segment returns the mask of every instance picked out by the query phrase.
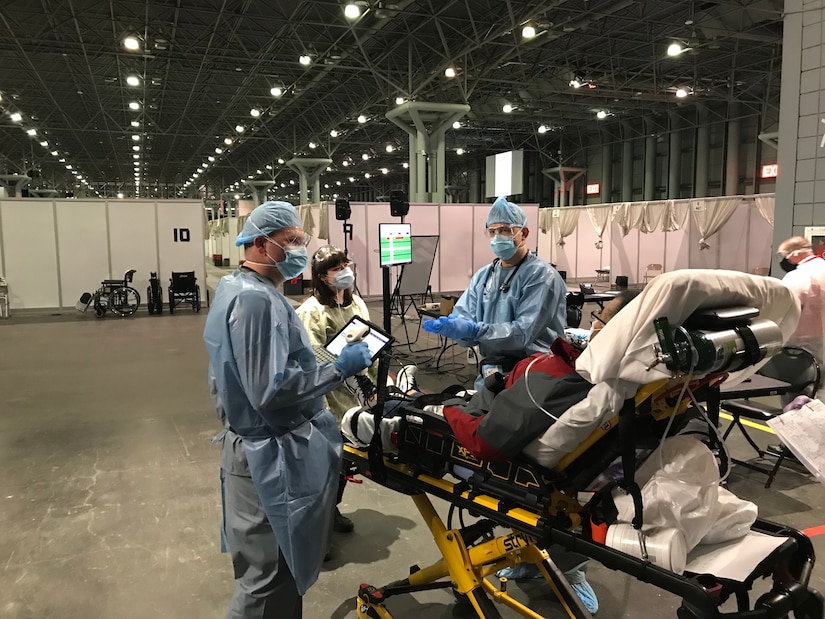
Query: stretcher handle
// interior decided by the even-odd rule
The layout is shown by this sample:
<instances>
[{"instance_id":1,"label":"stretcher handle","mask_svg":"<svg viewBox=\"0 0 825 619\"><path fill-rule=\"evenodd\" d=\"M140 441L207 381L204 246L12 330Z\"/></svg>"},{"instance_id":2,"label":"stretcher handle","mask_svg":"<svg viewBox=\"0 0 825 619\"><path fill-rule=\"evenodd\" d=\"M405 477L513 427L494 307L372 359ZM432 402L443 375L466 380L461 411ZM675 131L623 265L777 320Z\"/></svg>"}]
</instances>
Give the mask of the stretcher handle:
<instances>
[{"instance_id":1,"label":"stretcher handle","mask_svg":"<svg viewBox=\"0 0 825 619\"><path fill-rule=\"evenodd\" d=\"M619 433L623 474L623 478L620 485L627 494L631 496L634 506L634 517L631 525L637 530L641 530L643 522L643 506L641 489L635 480L636 454L636 437L635 428L636 417L635 398L628 398L623 404L619 417Z\"/></svg>"}]
</instances>

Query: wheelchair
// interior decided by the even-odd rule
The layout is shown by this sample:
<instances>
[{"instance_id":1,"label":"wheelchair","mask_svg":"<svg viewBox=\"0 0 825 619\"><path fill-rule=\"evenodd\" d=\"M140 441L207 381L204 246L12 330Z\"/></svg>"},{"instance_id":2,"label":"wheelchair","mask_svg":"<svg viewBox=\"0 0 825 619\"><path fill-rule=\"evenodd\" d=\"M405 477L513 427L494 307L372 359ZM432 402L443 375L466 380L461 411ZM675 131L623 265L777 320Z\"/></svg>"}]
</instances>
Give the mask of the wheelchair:
<instances>
[{"instance_id":1,"label":"wheelchair","mask_svg":"<svg viewBox=\"0 0 825 619\"><path fill-rule=\"evenodd\" d=\"M156 272L150 272L149 286L147 288L147 302L149 314L162 314L163 310L162 289L160 281Z\"/></svg>"},{"instance_id":2,"label":"wheelchair","mask_svg":"<svg viewBox=\"0 0 825 619\"><path fill-rule=\"evenodd\" d=\"M93 293L84 292L75 307L84 314L91 304L94 308L96 318L103 318L108 311L121 317L126 317L134 315L140 304L140 294L129 285L132 281L136 270L129 270L124 275L123 279L117 280L103 280L99 288Z\"/></svg>"},{"instance_id":3,"label":"wheelchair","mask_svg":"<svg viewBox=\"0 0 825 619\"><path fill-rule=\"evenodd\" d=\"M169 309L170 313L174 313L176 306L184 302L189 302L195 312L200 312L200 294L194 270L189 272L173 272L168 289L169 305Z\"/></svg>"}]
</instances>

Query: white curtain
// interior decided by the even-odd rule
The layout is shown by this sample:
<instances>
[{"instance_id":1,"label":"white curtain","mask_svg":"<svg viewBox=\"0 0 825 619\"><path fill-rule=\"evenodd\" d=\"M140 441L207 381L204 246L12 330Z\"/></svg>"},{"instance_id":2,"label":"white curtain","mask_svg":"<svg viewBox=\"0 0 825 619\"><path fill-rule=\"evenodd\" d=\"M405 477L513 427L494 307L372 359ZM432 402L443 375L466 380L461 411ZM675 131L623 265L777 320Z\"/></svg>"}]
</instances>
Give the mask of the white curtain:
<instances>
[{"instance_id":1,"label":"white curtain","mask_svg":"<svg viewBox=\"0 0 825 619\"><path fill-rule=\"evenodd\" d=\"M639 227L640 231L646 234L655 232L663 218L663 215L666 209L666 202L660 201L648 202L644 204L644 212Z\"/></svg>"},{"instance_id":2,"label":"white curtain","mask_svg":"<svg viewBox=\"0 0 825 619\"><path fill-rule=\"evenodd\" d=\"M328 214L329 202L321 202L319 210L317 237L329 243L329 223Z\"/></svg>"},{"instance_id":3,"label":"white curtain","mask_svg":"<svg viewBox=\"0 0 825 619\"><path fill-rule=\"evenodd\" d=\"M612 212L612 207L608 204L607 206L589 207L586 210L591 223L593 226L598 236L598 239L594 246L598 249L602 249L603 245L602 237Z\"/></svg>"},{"instance_id":4,"label":"white curtain","mask_svg":"<svg viewBox=\"0 0 825 619\"><path fill-rule=\"evenodd\" d=\"M297 207L298 214L303 223L303 229L311 234L313 233L315 226L314 217L312 211L312 204L302 204Z\"/></svg>"},{"instance_id":5,"label":"white curtain","mask_svg":"<svg viewBox=\"0 0 825 619\"><path fill-rule=\"evenodd\" d=\"M645 214L645 203L624 202L613 206L613 220L620 228L623 236L627 236L630 230L640 228Z\"/></svg>"},{"instance_id":6,"label":"white curtain","mask_svg":"<svg viewBox=\"0 0 825 619\"><path fill-rule=\"evenodd\" d=\"M772 226L774 225L775 197L774 195L757 195L755 198L755 204L761 216Z\"/></svg>"},{"instance_id":7,"label":"white curtain","mask_svg":"<svg viewBox=\"0 0 825 619\"><path fill-rule=\"evenodd\" d=\"M538 222L540 231L545 234L551 230L551 216L554 209L548 208L539 208L539 217Z\"/></svg>"},{"instance_id":8,"label":"white curtain","mask_svg":"<svg viewBox=\"0 0 825 619\"><path fill-rule=\"evenodd\" d=\"M663 232L669 232L679 230L684 226L690 205L690 200L669 200L664 214L664 220L662 226Z\"/></svg>"},{"instance_id":9,"label":"white curtain","mask_svg":"<svg viewBox=\"0 0 825 619\"><path fill-rule=\"evenodd\" d=\"M742 200L741 196L714 200L695 200L691 201L694 221L700 233L699 245L701 250L707 249L711 246L707 242L708 238L718 232L730 218Z\"/></svg>"},{"instance_id":10,"label":"white curtain","mask_svg":"<svg viewBox=\"0 0 825 619\"><path fill-rule=\"evenodd\" d=\"M552 210L551 219L556 232L557 241L556 244L561 247L565 245L564 238L572 234L576 229L580 213L580 210L575 208L555 208L547 210Z\"/></svg>"}]
</instances>

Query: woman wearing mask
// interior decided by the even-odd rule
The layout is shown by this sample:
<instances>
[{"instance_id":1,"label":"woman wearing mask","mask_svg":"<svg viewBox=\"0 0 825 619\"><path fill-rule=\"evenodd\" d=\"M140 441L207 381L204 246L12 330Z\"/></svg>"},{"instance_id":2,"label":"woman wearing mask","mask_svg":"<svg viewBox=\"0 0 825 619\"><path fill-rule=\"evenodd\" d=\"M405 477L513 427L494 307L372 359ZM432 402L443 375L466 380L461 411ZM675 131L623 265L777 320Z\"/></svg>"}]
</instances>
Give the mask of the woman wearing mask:
<instances>
[{"instance_id":1,"label":"woman wearing mask","mask_svg":"<svg viewBox=\"0 0 825 619\"><path fill-rule=\"evenodd\" d=\"M308 334L311 346L324 346L356 315L366 320L370 318L365 302L353 291L355 278L351 263L341 249L328 245L317 250L311 260L312 294L296 311ZM360 388L354 379L350 378L342 386L326 395L327 407L340 423L345 411L363 404L362 400L371 394L359 394ZM336 508L333 529L339 532L353 531L354 524ZM373 385L377 378L377 369L375 365L367 372ZM343 471L339 487L338 504L341 499L346 481Z\"/></svg>"}]
</instances>

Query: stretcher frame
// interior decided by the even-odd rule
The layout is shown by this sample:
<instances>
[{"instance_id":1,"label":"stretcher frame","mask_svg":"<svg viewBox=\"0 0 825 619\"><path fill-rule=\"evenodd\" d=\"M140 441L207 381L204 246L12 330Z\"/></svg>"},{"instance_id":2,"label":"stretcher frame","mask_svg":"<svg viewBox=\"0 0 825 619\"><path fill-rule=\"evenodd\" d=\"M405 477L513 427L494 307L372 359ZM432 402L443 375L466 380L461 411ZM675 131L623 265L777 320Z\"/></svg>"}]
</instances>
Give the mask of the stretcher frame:
<instances>
[{"instance_id":1,"label":"stretcher frame","mask_svg":"<svg viewBox=\"0 0 825 619\"><path fill-rule=\"evenodd\" d=\"M536 564L568 618L587 619L590 615L544 548L556 544L681 597L683 603L677 614L680 619L781 619L793 611L795 619L823 619L823 599L807 586L815 560L812 542L801 532L758 518L751 530L788 539L764 559L743 583L697 574L680 575L587 538L587 526L579 534L571 530L589 522L588 507L577 502L575 489L588 474L575 468L584 454L618 426L623 440L634 429L633 420L644 416L661 422L672 414L682 415L690 404L682 400L674 412L674 396L681 391L685 377L658 381L641 388L635 397L626 401L621 413L606 421L551 471L525 461L511 468L507 484L497 484L495 472L487 477L489 484L454 482L441 478L447 470L432 470L424 463L405 460L397 454L379 453L345 444L343 457L364 475L393 490L411 496L443 557L427 567L412 566L409 576L380 588L365 583L358 589L357 610L359 619L392 619L385 600L392 595L439 588L452 588L457 598L469 602L479 619L495 619L501 616L493 602L507 606L525 618L538 619L542 617L507 594L505 578L498 589L487 579L504 567L526 562ZM463 529L448 529L435 511L428 495L436 496L483 518ZM454 440L434 441L442 446L440 457L470 469L493 471L493 463L476 460ZM641 496L633 465L623 487L634 499L638 524L641 528ZM690 382L691 390L717 389L727 374L714 374ZM749 593L756 579L772 577L772 588L751 606ZM431 439L438 431L426 430L418 436L430 442L421 444L435 455ZM737 611L723 613L719 607L729 597L736 598ZM506 486L522 486L525 492L521 497L507 496ZM494 536L494 525L510 529L510 534Z\"/></svg>"}]
</instances>

